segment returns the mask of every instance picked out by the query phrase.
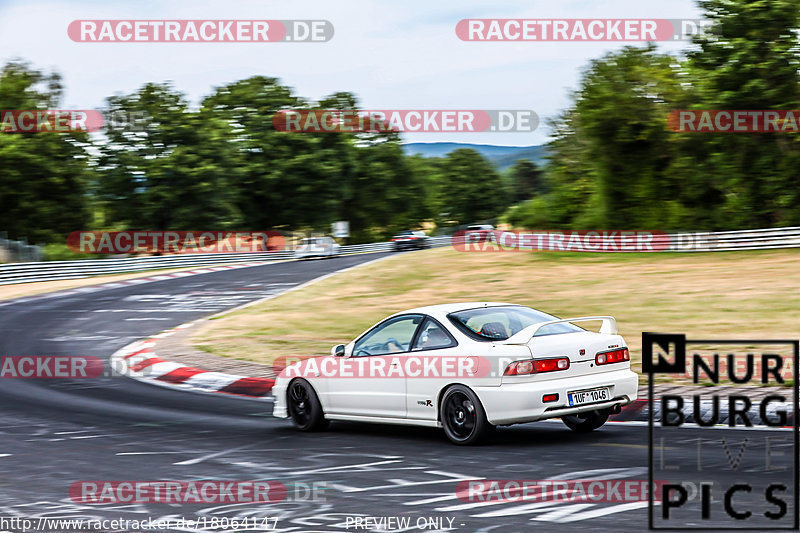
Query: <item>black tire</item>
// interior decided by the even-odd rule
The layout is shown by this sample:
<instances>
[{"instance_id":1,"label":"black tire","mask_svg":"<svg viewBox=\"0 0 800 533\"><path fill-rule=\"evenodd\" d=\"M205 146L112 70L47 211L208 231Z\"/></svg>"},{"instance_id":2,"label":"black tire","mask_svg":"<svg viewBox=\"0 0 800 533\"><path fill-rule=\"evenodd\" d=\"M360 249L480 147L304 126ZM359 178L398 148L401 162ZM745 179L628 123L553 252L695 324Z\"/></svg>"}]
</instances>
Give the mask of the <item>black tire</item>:
<instances>
[{"instance_id":1,"label":"black tire","mask_svg":"<svg viewBox=\"0 0 800 533\"><path fill-rule=\"evenodd\" d=\"M458 445L470 445L479 443L493 427L487 420L485 411L476 395L468 387L461 385L455 385L447 390L441 399L440 417L445 433L452 442Z\"/></svg>"},{"instance_id":2,"label":"black tire","mask_svg":"<svg viewBox=\"0 0 800 533\"><path fill-rule=\"evenodd\" d=\"M588 433L601 427L608 419L609 415L608 411L589 411L591 412L582 413L575 415L569 415L562 417L562 420L567 427L578 433Z\"/></svg>"},{"instance_id":3,"label":"black tire","mask_svg":"<svg viewBox=\"0 0 800 533\"><path fill-rule=\"evenodd\" d=\"M324 417L324 413L320 402L312 386L305 379L294 379L289 385L287 392L287 406L289 414L296 428L302 431L314 431L323 429L328 426L328 421Z\"/></svg>"}]
</instances>

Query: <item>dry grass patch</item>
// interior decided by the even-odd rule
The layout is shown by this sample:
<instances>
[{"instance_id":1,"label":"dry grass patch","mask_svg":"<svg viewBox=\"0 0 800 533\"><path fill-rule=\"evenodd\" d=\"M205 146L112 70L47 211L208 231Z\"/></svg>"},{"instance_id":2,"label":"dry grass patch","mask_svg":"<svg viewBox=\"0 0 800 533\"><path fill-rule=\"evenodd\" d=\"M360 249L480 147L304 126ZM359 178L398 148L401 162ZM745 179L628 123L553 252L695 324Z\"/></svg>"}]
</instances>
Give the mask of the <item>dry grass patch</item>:
<instances>
[{"instance_id":1,"label":"dry grass patch","mask_svg":"<svg viewBox=\"0 0 800 533\"><path fill-rule=\"evenodd\" d=\"M690 337L800 338L797 316L800 281L800 250L665 254L466 253L445 248L400 255L337 275L312 285L208 322L193 336L193 345L208 352L244 360L268 363L277 355L303 356L328 353L332 345L350 340L386 315L421 305L465 301L504 301L528 305L560 317L607 314L615 316L639 366L641 331L684 332Z\"/></svg>"}]
</instances>

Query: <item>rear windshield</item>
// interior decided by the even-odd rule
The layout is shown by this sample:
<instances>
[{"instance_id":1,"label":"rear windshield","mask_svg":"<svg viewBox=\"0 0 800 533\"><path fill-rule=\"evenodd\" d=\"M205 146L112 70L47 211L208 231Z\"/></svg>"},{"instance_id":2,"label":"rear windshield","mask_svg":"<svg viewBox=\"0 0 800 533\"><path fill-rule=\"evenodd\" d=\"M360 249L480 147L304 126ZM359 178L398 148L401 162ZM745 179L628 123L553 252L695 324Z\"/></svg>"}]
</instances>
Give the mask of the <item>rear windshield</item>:
<instances>
[{"instance_id":1,"label":"rear windshield","mask_svg":"<svg viewBox=\"0 0 800 533\"><path fill-rule=\"evenodd\" d=\"M500 306L479 308L455 312L448 315L453 324L470 336L479 340L505 340L527 327L534 324L559 319L556 317L524 306ZM536 336L559 334L583 331L580 327L567 323L545 326L537 331Z\"/></svg>"}]
</instances>

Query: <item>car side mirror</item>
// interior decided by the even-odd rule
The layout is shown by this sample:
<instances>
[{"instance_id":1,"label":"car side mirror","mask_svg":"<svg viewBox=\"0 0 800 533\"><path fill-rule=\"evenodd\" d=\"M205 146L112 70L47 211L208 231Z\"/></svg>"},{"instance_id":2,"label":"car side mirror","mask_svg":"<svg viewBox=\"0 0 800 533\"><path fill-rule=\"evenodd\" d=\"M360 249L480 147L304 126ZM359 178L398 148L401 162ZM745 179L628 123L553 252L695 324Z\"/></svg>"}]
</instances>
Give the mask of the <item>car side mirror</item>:
<instances>
[{"instance_id":1,"label":"car side mirror","mask_svg":"<svg viewBox=\"0 0 800 533\"><path fill-rule=\"evenodd\" d=\"M343 357L345 354L345 346L344 344L340 344L335 346L331 349L331 355L337 357Z\"/></svg>"}]
</instances>

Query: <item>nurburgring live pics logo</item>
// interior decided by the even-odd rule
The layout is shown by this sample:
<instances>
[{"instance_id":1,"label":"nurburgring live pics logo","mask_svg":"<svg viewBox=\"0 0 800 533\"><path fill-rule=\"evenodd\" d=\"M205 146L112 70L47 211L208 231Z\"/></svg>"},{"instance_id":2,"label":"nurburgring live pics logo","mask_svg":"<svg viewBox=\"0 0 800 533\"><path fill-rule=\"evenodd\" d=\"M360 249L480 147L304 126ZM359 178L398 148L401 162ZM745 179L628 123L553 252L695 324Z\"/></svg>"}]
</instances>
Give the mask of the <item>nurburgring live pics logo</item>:
<instances>
[{"instance_id":1,"label":"nurburgring live pics logo","mask_svg":"<svg viewBox=\"0 0 800 533\"><path fill-rule=\"evenodd\" d=\"M651 411L648 419L649 479L652 484L657 469L659 478L663 479L660 509L650 497L648 508L649 529L688 530L724 529L730 531L745 529L764 531L788 529L796 530L800 524L800 514L797 508L798 474L798 359L800 355L800 341L784 339L687 339L685 335L643 332L642 337L642 367L649 379L647 400ZM689 369L693 384L678 387L656 388L657 375L686 376ZM681 428L693 426L690 436ZM731 432L737 428L751 430L744 432Z\"/></svg>"}]
</instances>

